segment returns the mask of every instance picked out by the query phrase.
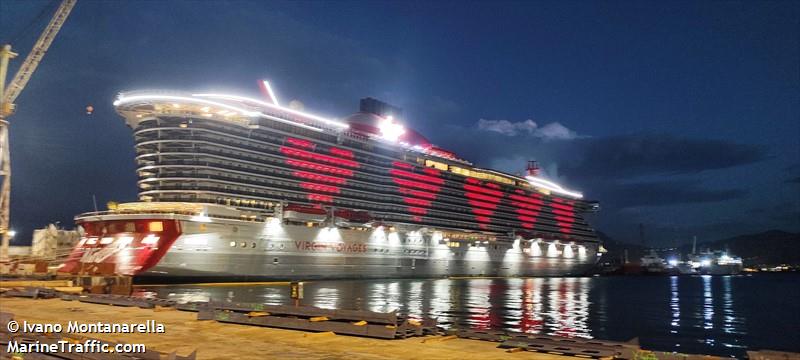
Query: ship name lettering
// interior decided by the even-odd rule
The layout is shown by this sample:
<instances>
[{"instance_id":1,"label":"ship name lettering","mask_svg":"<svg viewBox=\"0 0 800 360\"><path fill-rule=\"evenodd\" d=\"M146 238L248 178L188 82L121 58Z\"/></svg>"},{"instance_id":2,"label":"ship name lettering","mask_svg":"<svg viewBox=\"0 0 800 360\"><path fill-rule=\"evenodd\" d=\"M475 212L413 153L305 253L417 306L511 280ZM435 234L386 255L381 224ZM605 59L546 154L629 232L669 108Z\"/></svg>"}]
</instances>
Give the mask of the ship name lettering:
<instances>
[{"instance_id":1,"label":"ship name lettering","mask_svg":"<svg viewBox=\"0 0 800 360\"><path fill-rule=\"evenodd\" d=\"M327 250L337 252L353 253L366 252L367 250L367 244L341 243L332 243L308 241L295 241L295 245L298 250L307 251L322 251Z\"/></svg>"}]
</instances>

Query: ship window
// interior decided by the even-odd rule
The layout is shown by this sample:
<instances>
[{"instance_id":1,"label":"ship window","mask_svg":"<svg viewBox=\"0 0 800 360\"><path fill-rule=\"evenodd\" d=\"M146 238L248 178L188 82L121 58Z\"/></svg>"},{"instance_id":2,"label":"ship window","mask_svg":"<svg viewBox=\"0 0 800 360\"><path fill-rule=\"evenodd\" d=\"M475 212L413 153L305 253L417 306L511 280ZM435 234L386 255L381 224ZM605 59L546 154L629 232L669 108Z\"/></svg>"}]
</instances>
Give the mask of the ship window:
<instances>
[{"instance_id":1,"label":"ship window","mask_svg":"<svg viewBox=\"0 0 800 360\"><path fill-rule=\"evenodd\" d=\"M159 232L163 231L163 222L159 221L151 221L153 222L149 222L148 227L149 231L152 232Z\"/></svg>"},{"instance_id":2,"label":"ship window","mask_svg":"<svg viewBox=\"0 0 800 360\"><path fill-rule=\"evenodd\" d=\"M245 242L240 242L240 247L244 248L245 247L247 246L247 243Z\"/></svg>"},{"instance_id":3,"label":"ship window","mask_svg":"<svg viewBox=\"0 0 800 360\"><path fill-rule=\"evenodd\" d=\"M440 170L447 171L448 169L448 165L440 162L430 160L426 160L425 162L425 166L429 167L433 167Z\"/></svg>"},{"instance_id":4,"label":"ship window","mask_svg":"<svg viewBox=\"0 0 800 360\"><path fill-rule=\"evenodd\" d=\"M231 241L229 245L231 246L229 247L234 247L236 246L236 242L235 241Z\"/></svg>"},{"instance_id":5,"label":"ship window","mask_svg":"<svg viewBox=\"0 0 800 360\"><path fill-rule=\"evenodd\" d=\"M256 248L256 243L254 242L251 243L251 248Z\"/></svg>"},{"instance_id":6,"label":"ship window","mask_svg":"<svg viewBox=\"0 0 800 360\"><path fill-rule=\"evenodd\" d=\"M125 224L124 231L127 232L135 232L135 223L133 222L126 222Z\"/></svg>"},{"instance_id":7,"label":"ship window","mask_svg":"<svg viewBox=\"0 0 800 360\"><path fill-rule=\"evenodd\" d=\"M273 264L277 264L279 263L279 259L277 258L273 258Z\"/></svg>"}]
</instances>

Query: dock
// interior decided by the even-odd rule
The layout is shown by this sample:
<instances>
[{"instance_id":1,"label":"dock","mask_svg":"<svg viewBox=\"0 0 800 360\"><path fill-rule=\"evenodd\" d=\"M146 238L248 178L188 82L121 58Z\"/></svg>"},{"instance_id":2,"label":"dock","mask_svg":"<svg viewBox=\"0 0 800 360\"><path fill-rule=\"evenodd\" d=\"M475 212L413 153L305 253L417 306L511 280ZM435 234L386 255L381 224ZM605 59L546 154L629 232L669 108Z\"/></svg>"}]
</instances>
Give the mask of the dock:
<instances>
[{"instance_id":1,"label":"dock","mask_svg":"<svg viewBox=\"0 0 800 360\"><path fill-rule=\"evenodd\" d=\"M160 308L148 309L102 305L75 301L65 301L57 298L33 300L26 298L0 298L2 312L13 313L16 320L40 323L58 323L65 327L69 321L117 323L145 322L150 319L164 325L165 333L133 334L91 334L96 338L109 341L146 344L147 348L165 353L175 353L185 356L197 350L197 359L259 359L280 358L325 359L445 359L519 359L564 360L565 356L527 352L507 352L494 342L457 338L453 336L431 336L389 340L340 335L327 332L310 332L197 320L197 313Z\"/></svg>"}]
</instances>

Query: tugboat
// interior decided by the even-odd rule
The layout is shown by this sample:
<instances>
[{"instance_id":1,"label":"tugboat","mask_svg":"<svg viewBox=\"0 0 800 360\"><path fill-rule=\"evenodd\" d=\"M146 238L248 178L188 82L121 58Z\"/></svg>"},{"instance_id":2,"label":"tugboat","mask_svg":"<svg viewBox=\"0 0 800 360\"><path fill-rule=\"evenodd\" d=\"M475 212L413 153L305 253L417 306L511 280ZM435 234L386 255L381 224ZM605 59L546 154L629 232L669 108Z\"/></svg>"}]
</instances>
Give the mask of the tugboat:
<instances>
[{"instance_id":1,"label":"tugboat","mask_svg":"<svg viewBox=\"0 0 800 360\"><path fill-rule=\"evenodd\" d=\"M671 259L667 261L669 266L668 270L670 274L675 275L690 275L697 274L697 270L693 267L690 261L682 261L678 259Z\"/></svg>"},{"instance_id":2,"label":"tugboat","mask_svg":"<svg viewBox=\"0 0 800 360\"><path fill-rule=\"evenodd\" d=\"M742 259L737 256L732 256L727 253L727 251L713 251L708 250L695 254L689 255L690 263L695 272L700 274L715 275L734 275L738 274L742 271L743 267Z\"/></svg>"},{"instance_id":3,"label":"tugboat","mask_svg":"<svg viewBox=\"0 0 800 360\"><path fill-rule=\"evenodd\" d=\"M659 256L655 250L651 249L650 252L641 258L641 266L644 274L657 275L662 275L667 273L667 264L665 260Z\"/></svg>"}]
</instances>

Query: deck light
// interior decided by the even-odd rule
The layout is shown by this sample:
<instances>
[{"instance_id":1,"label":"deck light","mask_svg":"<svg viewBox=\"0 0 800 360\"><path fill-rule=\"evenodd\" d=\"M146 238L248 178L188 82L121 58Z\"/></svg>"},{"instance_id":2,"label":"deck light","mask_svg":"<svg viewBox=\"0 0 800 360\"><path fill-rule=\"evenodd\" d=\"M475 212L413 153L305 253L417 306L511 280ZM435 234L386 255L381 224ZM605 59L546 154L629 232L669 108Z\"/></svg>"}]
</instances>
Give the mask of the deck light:
<instances>
[{"instance_id":1,"label":"deck light","mask_svg":"<svg viewBox=\"0 0 800 360\"><path fill-rule=\"evenodd\" d=\"M190 219L191 221L205 223L210 223L211 221L210 217L204 214L199 214L201 215L192 216Z\"/></svg>"},{"instance_id":2,"label":"deck light","mask_svg":"<svg viewBox=\"0 0 800 360\"><path fill-rule=\"evenodd\" d=\"M530 176L525 176L531 185L561 194L577 198L583 198L583 195L581 193L567 190L562 187L562 186L551 181L536 177Z\"/></svg>"},{"instance_id":3,"label":"deck light","mask_svg":"<svg viewBox=\"0 0 800 360\"><path fill-rule=\"evenodd\" d=\"M668 260L668 264L673 267L677 266L678 264L678 260L673 258Z\"/></svg>"},{"instance_id":4,"label":"deck light","mask_svg":"<svg viewBox=\"0 0 800 360\"><path fill-rule=\"evenodd\" d=\"M572 258L574 257L574 253L571 245L565 245L563 251L563 256L566 258Z\"/></svg>"},{"instance_id":5,"label":"deck light","mask_svg":"<svg viewBox=\"0 0 800 360\"><path fill-rule=\"evenodd\" d=\"M387 140L395 142L399 139L398 138L406 132L405 128L401 124L393 122L393 116L387 116L386 118L382 119L378 125L382 137Z\"/></svg>"}]
</instances>

